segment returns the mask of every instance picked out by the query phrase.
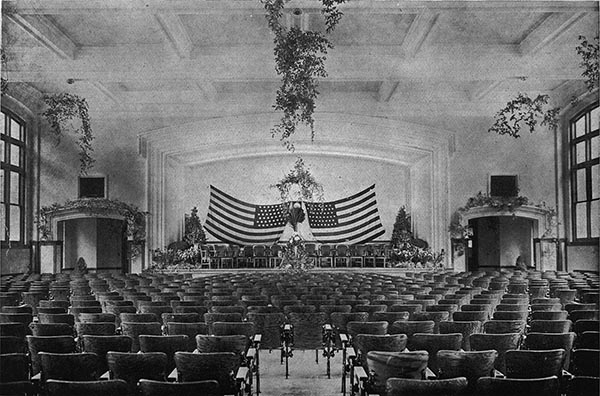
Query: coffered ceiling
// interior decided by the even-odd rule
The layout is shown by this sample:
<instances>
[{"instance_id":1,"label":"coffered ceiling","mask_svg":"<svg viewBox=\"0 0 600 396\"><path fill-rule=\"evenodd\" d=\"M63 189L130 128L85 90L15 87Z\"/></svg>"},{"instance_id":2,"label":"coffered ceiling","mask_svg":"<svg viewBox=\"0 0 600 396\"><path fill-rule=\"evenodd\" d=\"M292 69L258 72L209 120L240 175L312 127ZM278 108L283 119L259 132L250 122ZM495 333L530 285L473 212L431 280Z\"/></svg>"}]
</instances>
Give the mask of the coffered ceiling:
<instances>
[{"instance_id":1,"label":"coffered ceiling","mask_svg":"<svg viewBox=\"0 0 600 396\"><path fill-rule=\"evenodd\" d=\"M2 0L2 43L8 54L6 70L10 83L23 84L39 93L66 91L86 96L91 113L108 125L129 122L140 132L184 122L228 115L270 113L278 84L274 67L272 37L265 20L263 5L256 0ZM520 92L550 94L555 105L563 105L585 89L575 50L579 35L592 37L598 34L598 3L574 1L473 1L469 2L445 1L350 0L341 7L344 17L330 38L335 46L327 56L326 66L329 76L321 81L317 112L341 112L402 119L433 125L444 123L444 127L459 131L475 119L490 118L506 100ZM283 22L314 30L324 31L318 0L291 0ZM299 10L299 16L289 10Z\"/></svg>"}]
</instances>

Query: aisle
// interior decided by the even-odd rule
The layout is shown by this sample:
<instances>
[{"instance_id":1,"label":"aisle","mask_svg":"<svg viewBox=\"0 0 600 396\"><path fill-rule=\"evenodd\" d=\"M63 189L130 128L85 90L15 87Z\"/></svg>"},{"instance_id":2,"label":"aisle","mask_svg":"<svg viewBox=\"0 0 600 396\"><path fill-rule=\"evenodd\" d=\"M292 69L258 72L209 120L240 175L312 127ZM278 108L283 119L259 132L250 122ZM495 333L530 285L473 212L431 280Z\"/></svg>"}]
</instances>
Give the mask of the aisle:
<instances>
[{"instance_id":1,"label":"aisle","mask_svg":"<svg viewBox=\"0 0 600 396\"><path fill-rule=\"evenodd\" d=\"M280 366L280 350L274 350L270 353L262 350L260 355L261 363L261 396L341 396L341 351L337 352L335 357L331 361L331 380L326 377L326 360L320 354L318 365L315 361L315 351L294 351L294 355L289 361L289 378L285 380L285 364Z\"/></svg>"}]
</instances>

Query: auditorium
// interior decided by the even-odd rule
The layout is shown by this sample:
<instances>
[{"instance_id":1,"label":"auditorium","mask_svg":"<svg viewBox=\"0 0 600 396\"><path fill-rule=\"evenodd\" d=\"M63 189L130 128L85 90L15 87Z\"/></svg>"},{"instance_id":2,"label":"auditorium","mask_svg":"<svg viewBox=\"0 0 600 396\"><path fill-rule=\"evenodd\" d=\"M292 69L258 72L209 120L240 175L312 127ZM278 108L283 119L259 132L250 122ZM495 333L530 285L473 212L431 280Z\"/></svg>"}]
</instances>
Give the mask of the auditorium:
<instances>
[{"instance_id":1,"label":"auditorium","mask_svg":"<svg viewBox=\"0 0 600 396\"><path fill-rule=\"evenodd\" d=\"M360 396L523 395L583 396L600 394L600 253L600 138L599 5L598 1L522 0L2 0L0 171L0 395L166 395Z\"/></svg>"}]
</instances>

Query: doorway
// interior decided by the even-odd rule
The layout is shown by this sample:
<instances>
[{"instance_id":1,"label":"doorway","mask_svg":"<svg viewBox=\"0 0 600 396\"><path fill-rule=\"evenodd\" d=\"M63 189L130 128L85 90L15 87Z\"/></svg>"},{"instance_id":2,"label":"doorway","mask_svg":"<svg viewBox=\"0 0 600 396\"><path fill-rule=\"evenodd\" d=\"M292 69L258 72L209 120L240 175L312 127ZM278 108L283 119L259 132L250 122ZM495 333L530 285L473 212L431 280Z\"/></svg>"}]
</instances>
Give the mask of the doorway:
<instances>
[{"instance_id":1,"label":"doorway","mask_svg":"<svg viewBox=\"0 0 600 396\"><path fill-rule=\"evenodd\" d=\"M470 219L469 224L473 231L473 235L471 239L471 245L467 250L467 270L472 271L514 266L517 259L520 255L528 266L533 266L533 240L534 220L529 218L513 216L489 216Z\"/></svg>"}]
</instances>

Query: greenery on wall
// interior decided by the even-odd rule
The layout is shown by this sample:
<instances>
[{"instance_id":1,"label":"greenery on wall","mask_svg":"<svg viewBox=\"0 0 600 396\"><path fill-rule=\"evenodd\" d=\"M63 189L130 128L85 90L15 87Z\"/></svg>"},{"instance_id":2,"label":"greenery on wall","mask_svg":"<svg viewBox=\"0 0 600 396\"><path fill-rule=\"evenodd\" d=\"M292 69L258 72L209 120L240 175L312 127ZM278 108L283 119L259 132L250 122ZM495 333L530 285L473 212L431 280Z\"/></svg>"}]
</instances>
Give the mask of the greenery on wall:
<instances>
[{"instance_id":1,"label":"greenery on wall","mask_svg":"<svg viewBox=\"0 0 600 396\"><path fill-rule=\"evenodd\" d=\"M494 132L500 135L508 135L516 138L520 137L521 128L527 127L530 133L534 132L537 125L543 126L547 126L551 129L557 129L559 108L547 108L549 97L548 95L539 95L535 98L530 98L527 94L519 93L516 98L509 101L495 116L495 123L489 128L489 132Z\"/></svg>"},{"instance_id":2,"label":"greenery on wall","mask_svg":"<svg viewBox=\"0 0 600 396\"><path fill-rule=\"evenodd\" d=\"M527 197L523 196L509 197L493 197L479 191L475 196L469 198L464 206L458 208L453 216L448 230L452 238L463 239L467 236L467 226L463 224L463 215L471 209L479 207L488 207L496 209L500 212L505 211L512 213L521 206L533 206L545 212L547 229L545 231L544 235L553 235L557 212L554 208L546 206L545 202L538 204L532 204Z\"/></svg>"},{"instance_id":3,"label":"greenery on wall","mask_svg":"<svg viewBox=\"0 0 600 396\"><path fill-rule=\"evenodd\" d=\"M272 188L278 188L282 202L295 201L295 200L312 201L323 201L324 197L323 188L322 184L317 181L308 168L301 157L298 157L291 171L275 184L269 186ZM299 190L295 191L294 186Z\"/></svg>"},{"instance_id":4,"label":"greenery on wall","mask_svg":"<svg viewBox=\"0 0 600 396\"><path fill-rule=\"evenodd\" d=\"M579 35L580 44L576 48L577 54L581 56L580 66L583 70L582 75L586 80L585 81L588 91L592 91L599 86L600 77L599 64L599 53L600 43L599 36L597 36L592 40L588 41L586 37Z\"/></svg>"},{"instance_id":5,"label":"greenery on wall","mask_svg":"<svg viewBox=\"0 0 600 396\"><path fill-rule=\"evenodd\" d=\"M48 240L52 235L52 231L51 216L57 212L72 210L77 210L92 215L112 215L117 214L123 216L126 222L126 230L128 239L131 241L131 258L137 257L141 252L141 245L145 242L146 234L146 218L149 213L142 211L138 208L129 204L116 200L101 198L86 198L84 199L71 200L62 204L56 203L49 206L44 206L40 209L37 220L38 229L40 233L41 240Z\"/></svg>"},{"instance_id":6,"label":"greenery on wall","mask_svg":"<svg viewBox=\"0 0 600 396\"><path fill-rule=\"evenodd\" d=\"M78 143L80 151L79 155L80 163L80 173L86 175L88 170L92 168L95 161L92 157L93 148L92 145L93 136L88 109L88 105L85 99L74 94L64 93L48 95L43 97L47 107L43 114L50 126L51 133L56 137L58 143L65 132L72 132L79 136Z\"/></svg>"},{"instance_id":7,"label":"greenery on wall","mask_svg":"<svg viewBox=\"0 0 600 396\"><path fill-rule=\"evenodd\" d=\"M318 78L327 77L324 63L326 59L327 50L334 48L332 44L323 33L314 31L304 31L295 26L287 28L281 23L285 4L291 0L265 0L264 4L268 25L274 35L274 51L276 71L282 77L282 83L277 92L274 109L283 112L281 121L271 129L272 137L279 136L281 141L288 150L294 151L294 145L289 138L294 134L298 125L303 124L309 127L311 132L311 139L315 139L314 120L315 100L318 95ZM347 0L321 0L322 4L321 12L325 18L326 34L331 33L344 14L336 7ZM295 12L301 13L301 9Z\"/></svg>"}]
</instances>

